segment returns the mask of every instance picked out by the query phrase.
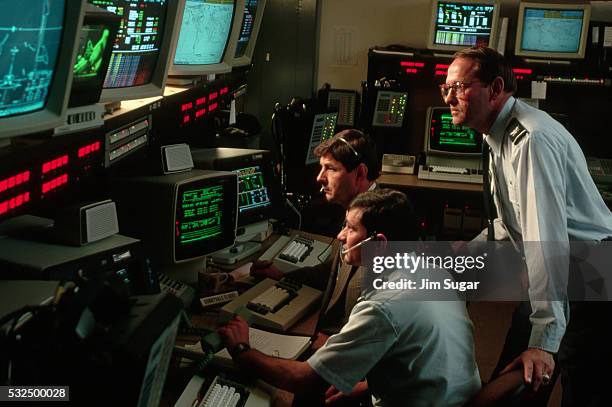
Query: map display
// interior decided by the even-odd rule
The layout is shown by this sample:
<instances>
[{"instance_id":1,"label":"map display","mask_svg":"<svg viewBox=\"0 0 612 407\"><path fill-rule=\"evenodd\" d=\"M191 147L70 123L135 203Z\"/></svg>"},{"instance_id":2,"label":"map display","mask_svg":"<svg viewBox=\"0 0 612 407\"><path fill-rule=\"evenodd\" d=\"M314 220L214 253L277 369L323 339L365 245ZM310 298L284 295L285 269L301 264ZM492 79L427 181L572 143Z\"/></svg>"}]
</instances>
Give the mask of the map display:
<instances>
[{"instance_id":1,"label":"map display","mask_svg":"<svg viewBox=\"0 0 612 407\"><path fill-rule=\"evenodd\" d=\"M199 65L216 64L221 62L230 34L235 5L234 0L187 0L184 11L174 61L174 65Z\"/></svg>"},{"instance_id":2,"label":"map display","mask_svg":"<svg viewBox=\"0 0 612 407\"><path fill-rule=\"evenodd\" d=\"M44 108L53 76L62 35L65 6L64 0L29 0L26 8L21 2L10 0L0 0L0 68L0 117L5 117L27 113Z\"/></svg>"},{"instance_id":3,"label":"map display","mask_svg":"<svg viewBox=\"0 0 612 407\"><path fill-rule=\"evenodd\" d=\"M521 49L526 51L574 53L578 51L580 46L584 10L554 10L532 9L526 8L524 16L523 29L521 45Z\"/></svg>"}]
</instances>

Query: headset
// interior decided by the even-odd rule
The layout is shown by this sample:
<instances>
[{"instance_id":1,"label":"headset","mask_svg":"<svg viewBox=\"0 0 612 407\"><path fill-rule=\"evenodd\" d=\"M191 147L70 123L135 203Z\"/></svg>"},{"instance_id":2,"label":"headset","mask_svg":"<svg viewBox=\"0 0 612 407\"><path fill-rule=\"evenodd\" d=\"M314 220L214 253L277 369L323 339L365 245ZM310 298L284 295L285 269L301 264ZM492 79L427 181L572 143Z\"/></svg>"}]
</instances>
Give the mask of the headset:
<instances>
[{"instance_id":1,"label":"headset","mask_svg":"<svg viewBox=\"0 0 612 407\"><path fill-rule=\"evenodd\" d=\"M358 248L365 244L366 242L374 240L378 240L378 234L375 230L369 237L363 240L357 244L345 250L342 250L341 254L343 255L354 249Z\"/></svg>"}]
</instances>

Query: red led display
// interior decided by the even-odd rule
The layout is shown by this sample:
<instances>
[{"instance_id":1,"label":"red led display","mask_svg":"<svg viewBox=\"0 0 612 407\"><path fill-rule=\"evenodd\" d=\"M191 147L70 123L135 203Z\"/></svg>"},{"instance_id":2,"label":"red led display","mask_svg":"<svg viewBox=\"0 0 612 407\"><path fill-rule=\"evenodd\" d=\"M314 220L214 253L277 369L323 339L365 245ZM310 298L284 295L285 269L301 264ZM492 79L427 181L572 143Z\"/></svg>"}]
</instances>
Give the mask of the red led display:
<instances>
[{"instance_id":1,"label":"red led display","mask_svg":"<svg viewBox=\"0 0 612 407\"><path fill-rule=\"evenodd\" d=\"M4 201L0 202L0 215L4 214L17 208L30 201L30 192L25 192L9 199Z\"/></svg>"},{"instance_id":2,"label":"red led display","mask_svg":"<svg viewBox=\"0 0 612 407\"><path fill-rule=\"evenodd\" d=\"M64 155L62 156L47 162L42 163L42 173L45 174L51 171L64 166L68 164L68 155Z\"/></svg>"},{"instance_id":3,"label":"red led display","mask_svg":"<svg viewBox=\"0 0 612 407\"><path fill-rule=\"evenodd\" d=\"M96 151L100 150L101 144L99 141L90 144L82 147L78 149L78 158L82 158L91 154Z\"/></svg>"},{"instance_id":4,"label":"red led display","mask_svg":"<svg viewBox=\"0 0 612 407\"><path fill-rule=\"evenodd\" d=\"M437 64L435 65L434 76L446 76L447 74L448 69L450 65L448 64Z\"/></svg>"},{"instance_id":5,"label":"red led display","mask_svg":"<svg viewBox=\"0 0 612 407\"><path fill-rule=\"evenodd\" d=\"M206 103L206 97L204 96L202 97L201 97L197 99L196 100L196 106L199 106L205 103Z\"/></svg>"},{"instance_id":6,"label":"red led display","mask_svg":"<svg viewBox=\"0 0 612 407\"><path fill-rule=\"evenodd\" d=\"M227 94L229 90L229 88L227 87L223 87L225 88L220 89L219 94L222 95Z\"/></svg>"},{"instance_id":7,"label":"red led display","mask_svg":"<svg viewBox=\"0 0 612 407\"><path fill-rule=\"evenodd\" d=\"M184 112L193 108L193 103L191 102L187 103L185 103L181 105L181 111Z\"/></svg>"},{"instance_id":8,"label":"red led display","mask_svg":"<svg viewBox=\"0 0 612 407\"><path fill-rule=\"evenodd\" d=\"M206 113L206 109L204 108L201 109L196 111L195 116L197 118L201 117L202 116Z\"/></svg>"},{"instance_id":9,"label":"red led display","mask_svg":"<svg viewBox=\"0 0 612 407\"><path fill-rule=\"evenodd\" d=\"M30 180L30 171L24 171L8 178L0 180L0 192L2 192L12 188L26 182Z\"/></svg>"},{"instance_id":10,"label":"red led display","mask_svg":"<svg viewBox=\"0 0 612 407\"><path fill-rule=\"evenodd\" d=\"M214 103L210 104L208 108L209 112L211 112L217 109L218 105L217 103Z\"/></svg>"},{"instance_id":11,"label":"red led display","mask_svg":"<svg viewBox=\"0 0 612 407\"><path fill-rule=\"evenodd\" d=\"M401 61L400 64L400 66L405 67L410 67L423 68L425 65L426 64L422 62L406 61Z\"/></svg>"},{"instance_id":12,"label":"red led display","mask_svg":"<svg viewBox=\"0 0 612 407\"><path fill-rule=\"evenodd\" d=\"M58 188L58 187L62 185L67 184L68 180L68 174L64 174L52 180L42 184L42 193L44 194Z\"/></svg>"},{"instance_id":13,"label":"red led display","mask_svg":"<svg viewBox=\"0 0 612 407\"><path fill-rule=\"evenodd\" d=\"M218 92L214 92L210 94L209 95L209 101L215 100L218 96Z\"/></svg>"},{"instance_id":14,"label":"red led display","mask_svg":"<svg viewBox=\"0 0 612 407\"><path fill-rule=\"evenodd\" d=\"M183 118L183 124L185 124L189 122L190 121L190 117L189 115L185 115Z\"/></svg>"}]
</instances>

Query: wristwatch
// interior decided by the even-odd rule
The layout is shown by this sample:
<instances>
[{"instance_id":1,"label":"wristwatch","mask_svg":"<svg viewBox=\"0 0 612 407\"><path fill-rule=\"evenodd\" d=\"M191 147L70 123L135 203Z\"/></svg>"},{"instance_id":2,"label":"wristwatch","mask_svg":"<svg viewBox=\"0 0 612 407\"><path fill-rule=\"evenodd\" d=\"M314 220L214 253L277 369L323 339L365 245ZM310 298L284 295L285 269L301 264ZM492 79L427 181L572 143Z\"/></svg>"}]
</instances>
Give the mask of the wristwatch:
<instances>
[{"instance_id":1,"label":"wristwatch","mask_svg":"<svg viewBox=\"0 0 612 407\"><path fill-rule=\"evenodd\" d=\"M251 349L250 345L247 343L238 343L230 349L228 349L229 353L234 357L242 353Z\"/></svg>"}]
</instances>

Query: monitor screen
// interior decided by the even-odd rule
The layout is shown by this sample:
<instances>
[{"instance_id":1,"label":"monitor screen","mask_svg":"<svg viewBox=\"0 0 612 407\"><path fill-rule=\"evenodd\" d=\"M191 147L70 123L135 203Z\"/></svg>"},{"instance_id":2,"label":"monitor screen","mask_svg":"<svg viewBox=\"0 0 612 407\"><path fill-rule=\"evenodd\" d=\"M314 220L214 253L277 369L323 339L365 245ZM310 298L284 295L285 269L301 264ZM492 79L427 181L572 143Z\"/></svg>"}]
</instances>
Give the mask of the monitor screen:
<instances>
[{"instance_id":1,"label":"monitor screen","mask_svg":"<svg viewBox=\"0 0 612 407\"><path fill-rule=\"evenodd\" d=\"M62 123L70 88L67 84L71 82L76 40L82 23L82 5L80 1L64 0L31 0L26 3L9 0L0 0L0 89L0 138L31 133L53 128Z\"/></svg>"},{"instance_id":2,"label":"monitor screen","mask_svg":"<svg viewBox=\"0 0 612 407\"><path fill-rule=\"evenodd\" d=\"M254 29L255 19L259 2L259 0L245 0L244 13L240 29L240 33L236 47L234 58L238 58L242 57L245 53Z\"/></svg>"},{"instance_id":3,"label":"monitor screen","mask_svg":"<svg viewBox=\"0 0 612 407\"><path fill-rule=\"evenodd\" d=\"M429 49L456 50L473 46L494 46L494 39L497 22L498 6L494 1L478 1L474 2L438 0L433 10Z\"/></svg>"},{"instance_id":4,"label":"monitor screen","mask_svg":"<svg viewBox=\"0 0 612 407\"><path fill-rule=\"evenodd\" d=\"M105 78L112 51L112 43L117 33L118 27L121 20L119 16L102 9L88 5L77 46L77 54L73 70L73 77L72 88L68 107L75 107L93 104L98 102Z\"/></svg>"},{"instance_id":5,"label":"monitor screen","mask_svg":"<svg viewBox=\"0 0 612 407\"><path fill-rule=\"evenodd\" d=\"M223 238L224 233L227 234L228 224L233 227L232 220L232 206L227 204L231 202L230 195L223 184L218 182L196 181L186 183L179 186L177 194L175 221L176 228L175 245L175 260L180 261L199 256L203 253L210 251L211 243ZM225 247L217 247L215 251Z\"/></svg>"},{"instance_id":6,"label":"monitor screen","mask_svg":"<svg viewBox=\"0 0 612 407\"><path fill-rule=\"evenodd\" d=\"M482 135L474 130L463 126L457 126L452 123L452 116L449 108L432 108L428 128L428 137L429 141L428 145L429 151L441 153L480 154L482 150Z\"/></svg>"},{"instance_id":7,"label":"monitor screen","mask_svg":"<svg viewBox=\"0 0 612 407\"><path fill-rule=\"evenodd\" d=\"M186 0L182 18L180 32L173 61L174 65L202 65L217 64L222 62L231 31L235 5L235 0Z\"/></svg>"},{"instance_id":8,"label":"monitor screen","mask_svg":"<svg viewBox=\"0 0 612 407\"><path fill-rule=\"evenodd\" d=\"M166 15L167 0L141 0L137 1L123 0L89 0L91 4L101 7L113 12L121 17L121 21L114 45L111 59L104 83L104 88L115 88L137 86L146 84L150 82L159 56L159 52Z\"/></svg>"},{"instance_id":9,"label":"monitor screen","mask_svg":"<svg viewBox=\"0 0 612 407\"><path fill-rule=\"evenodd\" d=\"M119 16L121 20L113 46L110 60L104 81L104 88L100 100L104 102L142 98L162 95L169 61L168 56L176 21L178 5L177 1L169 0L88 0L91 4L112 12Z\"/></svg>"},{"instance_id":10,"label":"monitor screen","mask_svg":"<svg viewBox=\"0 0 612 407\"><path fill-rule=\"evenodd\" d=\"M268 219L272 216L275 209L275 202L278 202L276 181L273 158L269 151L265 150L239 149L233 148L210 148L206 149L195 149L191 152L195 168L212 169L226 171L232 171L238 175L239 194L238 198L239 210L237 223L239 227L245 226Z\"/></svg>"},{"instance_id":11,"label":"monitor screen","mask_svg":"<svg viewBox=\"0 0 612 407\"><path fill-rule=\"evenodd\" d=\"M561 58L580 58L584 57L585 46L590 13L589 5L547 4L540 4L520 3L519 16L515 54L522 56Z\"/></svg>"},{"instance_id":12,"label":"monitor screen","mask_svg":"<svg viewBox=\"0 0 612 407\"><path fill-rule=\"evenodd\" d=\"M233 171L238 174L239 190L239 216L263 208L270 207L272 203L267 184L264 177L264 173L260 164L243 168Z\"/></svg>"}]
</instances>

